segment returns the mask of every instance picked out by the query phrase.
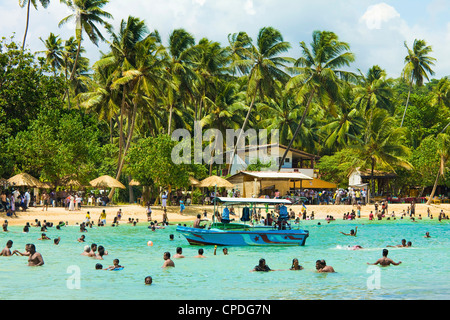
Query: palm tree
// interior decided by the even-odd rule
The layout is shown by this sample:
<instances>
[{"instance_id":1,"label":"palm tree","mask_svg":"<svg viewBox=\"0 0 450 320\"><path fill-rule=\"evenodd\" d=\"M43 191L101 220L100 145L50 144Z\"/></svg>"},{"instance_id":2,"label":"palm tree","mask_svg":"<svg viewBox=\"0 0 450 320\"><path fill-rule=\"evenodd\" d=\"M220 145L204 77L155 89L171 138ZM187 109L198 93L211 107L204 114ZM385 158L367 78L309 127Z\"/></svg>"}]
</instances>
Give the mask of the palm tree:
<instances>
[{"instance_id":1,"label":"palm tree","mask_svg":"<svg viewBox=\"0 0 450 320\"><path fill-rule=\"evenodd\" d=\"M128 118L128 134L121 159L118 165L116 179L120 179L126 155L129 149L133 135L139 110L139 108L144 109L155 106L158 99L161 94L162 83L166 82L167 76L167 72L164 66L164 59L160 56L165 54L165 48L159 44L158 40L155 36L151 35L135 44L135 65L130 67L130 69L122 71L122 76L113 82L111 86L113 90L123 86L127 86L127 97L132 105ZM108 196L112 197L113 192Z\"/></svg>"},{"instance_id":2,"label":"palm tree","mask_svg":"<svg viewBox=\"0 0 450 320\"><path fill-rule=\"evenodd\" d=\"M22 9L26 4L27 6L27 11L26 26L23 41L22 48L22 52L24 49L27 35L29 23L30 7L31 3L37 11L37 1L35 0L19 0L19 5ZM50 0L39 0L39 1L44 8L47 8L50 2Z\"/></svg>"},{"instance_id":3,"label":"palm tree","mask_svg":"<svg viewBox=\"0 0 450 320\"><path fill-rule=\"evenodd\" d=\"M410 150L405 144L405 129L398 127L394 117L390 116L386 110L377 108L373 110L371 123L366 128L367 133L365 134L366 140L359 139L359 143L350 147L356 151L355 156L354 166L367 167L371 167L371 191L373 197L375 192L374 179L374 171L377 166L388 168L394 170L395 165L408 169L412 168L411 164L405 159L409 156Z\"/></svg>"},{"instance_id":4,"label":"palm tree","mask_svg":"<svg viewBox=\"0 0 450 320\"><path fill-rule=\"evenodd\" d=\"M167 132L170 136L172 125L173 111L177 102L182 104L185 103L194 97L193 83L197 78L197 76L193 69L193 60L196 52L195 45L195 39L190 33L183 29L175 29L170 35L167 49L170 57L167 62L168 64L167 69L172 82L176 83L176 90L170 84L166 91L167 103L169 111L168 127Z\"/></svg>"},{"instance_id":5,"label":"palm tree","mask_svg":"<svg viewBox=\"0 0 450 320\"><path fill-rule=\"evenodd\" d=\"M192 67L196 75L196 81L194 82L195 92L197 102L194 107L194 120L198 120L202 118L205 110L206 99L212 99L213 101L217 90L218 84L225 72L227 71L228 57L226 48L221 47L220 43L203 38L199 42L193 49L196 52L193 54Z\"/></svg>"},{"instance_id":6,"label":"palm tree","mask_svg":"<svg viewBox=\"0 0 450 320\"><path fill-rule=\"evenodd\" d=\"M438 146L438 154L440 158L440 164L439 168L433 188L429 198L426 205L430 205L435 193L438 183L440 176L444 177L445 175L445 168L447 163L450 158L450 135L449 135L445 133L439 133L436 138Z\"/></svg>"},{"instance_id":7,"label":"palm tree","mask_svg":"<svg viewBox=\"0 0 450 320\"><path fill-rule=\"evenodd\" d=\"M438 105L439 109L441 109L445 107L450 108L450 81L447 76L443 78L441 78L433 90L432 95L431 103L437 105ZM442 133L450 126L450 122L447 123L447 124L441 132Z\"/></svg>"},{"instance_id":8,"label":"palm tree","mask_svg":"<svg viewBox=\"0 0 450 320\"><path fill-rule=\"evenodd\" d=\"M105 40L97 25L98 24L105 26L110 26L103 18L112 18L112 15L107 12L102 10L102 7L106 5L110 0L59 0L62 2L75 12L61 20L58 25L60 27L75 18L76 28L76 39L78 43L78 47L72 71L69 80L74 78L81 47L81 43L83 38L83 29L94 44L98 46L99 40Z\"/></svg>"},{"instance_id":9,"label":"palm tree","mask_svg":"<svg viewBox=\"0 0 450 320\"><path fill-rule=\"evenodd\" d=\"M299 102L303 102L306 98L306 106L301 119L292 138L283 155L279 164L280 169L289 150L294 142L303 123L309 111L311 103L314 97L319 100L320 104L324 106L333 107L333 104L340 99L340 79L348 80L355 78L355 75L348 71L338 69L350 65L354 60L354 55L349 51L349 45L345 42L339 41L338 37L335 33L328 31L314 31L311 46L312 52L303 41L299 43L304 54L295 62L294 68L291 68L292 72L298 74L291 78L287 85L287 88L294 91ZM329 110L335 114L334 109Z\"/></svg>"},{"instance_id":10,"label":"palm tree","mask_svg":"<svg viewBox=\"0 0 450 320\"><path fill-rule=\"evenodd\" d=\"M228 34L228 40L229 44L228 49L230 55L231 63L230 67L234 76L238 72L242 75L248 74L251 68L251 60L249 60L249 54L251 50L252 40L247 33L243 32L238 32L240 33Z\"/></svg>"},{"instance_id":11,"label":"palm tree","mask_svg":"<svg viewBox=\"0 0 450 320\"><path fill-rule=\"evenodd\" d=\"M363 114L354 101L353 93L350 87L346 86L343 91L343 100L339 103L337 111L337 116L333 118L321 127L320 131L326 134L323 144L329 150L347 146L354 142L361 132L364 126L364 119Z\"/></svg>"},{"instance_id":12,"label":"palm tree","mask_svg":"<svg viewBox=\"0 0 450 320\"><path fill-rule=\"evenodd\" d=\"M419 40L415 39L414 41L412 50L408 47L405 40L404 45L409 53L405 58L405 66L402 73L403 78L409 83L409 89L406 103L400 127L402 127L408 106L410 96L413 84L414 83L418 86L422 86L425 78L429 80L427 73L434 76L434 71L430 68L433 66L436 59L429 56L428 55L432 50L431 46L427 46L425 40Z\"/></svg>"},{"instance_id":13,"label":"palm tree","mask_svg":"<svg viewBox=\"0 0 450 320\"><path fill-rule=\"evenodd\" d=\"M64 65L63 51L64 49L62 43L62 39L52 33L50 33L49 37L45 41L41 38L39 38L43 43L47 49L44 51L39 51L36 53L45 53L46 62L53 70L55 76L56 78L57 71L61 69Z\"/></svg>"},{"instance_id":14,"label":"palm tree","mask_svg":"<svg viewBox=\"0 0 450 320\"><path fill-rule=\"evenodd\" d=\"M393 96L392 84L393 84L392 79L386 79L386 71L375 65L368 70L367 74L362 74L360 70L360 75L358 80L358 84L355 86L354 91L356 107L363 112L368 120L369 126L370 125L374 108L382 108L391 112L392 106L391 100Z\"/></svg>"},{"instance_id":15,"label":"palm tree","mask_svg":"<svg viewBox=\"0 0 450 320\"><path fill-rule=\"evenodd\" d=\"M224 136L227 129L238 129L241 125L245 108L245 96L240 90L239 85L235 82L224 82L219 83L217 94L214 101L207 99L206 101L208 112L200 121L202 127L220 130L223 136ZM212 175L213 158L216 154L213 154L211 158L209 174ZM214 153L218 142L215 138L212 149Z\"/></svg>"},{"instance_id":16,"label":"palm tree","mask_svg":"<svg viewBox=\"0 0 450 320\"><path fill-rule=\"evenodd\" d=\"M278 128L279 132L280 144L284 145L288 144L292 137L295 130L297 121L301 114L300 106L297 104L291 93L283 91L280 97L276 99L270 99L266 102L256 104L257 115L256 119L261 127L270 131Z\"/></svg>"},{"instance_id":17,"label":"palm tree","mask_svg":"<svg viewBox=\"0 0 450 320\"><path fill-rule=\"evenodd\" d=\"M246 35L241 33L241 43L238 56L242 59L233 61L232 68L237 68L242 71L250 70L249 73L247 87L247 95L251 100L245 119L240 131L230 159L230 168L233 161L241 137L248 123L257 97L262 100L266 97L275 97L276 91L280 92L281 88L279 84L283 85L289 80L289 76L284 70L289 64L293 62L293 59L286 57L281 57L280 54L287 52L291 47L290 43L284 41L282 34L273 27L265 27L260 30L256 41L256 45L249 43L250 39Z\"/></svg>"},{"instance_id":18,"label":"palm tree","mask_svg":"<svg viewBox=\"0 0 450 320\"><path fill-rule=\"evenodd\" d=\"M112 88L114 82L123 77L123 72L135 68L137 57L137 44L150 35L147 27L144 21L130 15L126 20L121 21L117 34L109 24L106 28L111 38L108 42L110 46L111 52L105 55L94 64L94 71L104 79L103 84L108 92L115 92L114 95L119 100L121 96L121 101L115 102L120 105L120 111L111 116L115 117L118 124L119 140L119 147L118 164L122 163L124 146L125 146L124 125L126 115L132 112L126 108L129 106L128 99L127 85L118 86L116 85ZM113 103L111 106L116 106Z\"/></svg>"}]
</instances>

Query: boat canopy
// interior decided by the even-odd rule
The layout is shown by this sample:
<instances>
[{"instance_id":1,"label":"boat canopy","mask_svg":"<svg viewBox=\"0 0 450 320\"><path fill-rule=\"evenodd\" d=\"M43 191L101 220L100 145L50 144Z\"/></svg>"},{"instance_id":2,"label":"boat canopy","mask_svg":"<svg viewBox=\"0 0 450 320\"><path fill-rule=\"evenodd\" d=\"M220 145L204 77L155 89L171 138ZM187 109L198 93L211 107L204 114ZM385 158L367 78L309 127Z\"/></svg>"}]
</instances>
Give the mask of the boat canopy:
<instances>
[{"instance_id":1,"label":"boat canopy","mask_svg":"<svg viewBox=\"0 0 450 320\"><path fill-rule=\"evenodd\" d=\"M215 199L217 202L234 204L241 203L265 204L291 204L293 203L289 200L285 199L277 199L257 198L242 198L222 197L216 197Z\"/></svg>"}]
</instances>

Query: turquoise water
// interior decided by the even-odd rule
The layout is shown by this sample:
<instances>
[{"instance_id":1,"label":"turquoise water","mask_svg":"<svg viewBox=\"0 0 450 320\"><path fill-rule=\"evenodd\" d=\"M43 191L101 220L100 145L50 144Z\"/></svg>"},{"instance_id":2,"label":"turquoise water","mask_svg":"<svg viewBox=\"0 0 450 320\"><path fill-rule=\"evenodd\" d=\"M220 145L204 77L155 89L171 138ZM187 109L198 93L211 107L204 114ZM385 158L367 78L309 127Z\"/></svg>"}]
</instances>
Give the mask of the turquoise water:
<instances>
[{"instance_id":1,"label":"turquoise water","mask_svg":"<svg viewBox=\"0 0 450 320\"><path fill-rule=\"evenodd\" d=\"M0 299L85 299L192 300L267 300L290 299L300 300L321 299L344 300L367 299L450 299L450 279L449 275L450 251L449 223L429 220L414 223L407 220L369 222L365 219L356 221L335 221L329 224L322 220L302 222L302 226L311 232L304 247L229 247L229 256L224 256L220 247L215 257L212 246L204 246L206 259L193 258L200 247L189 245L185 238L177 233L174 226L152 232L146 225L132 226L124 223L118 227L106 227L88 229L85 243L77 243L80 234L78 226L67 226L58 231L53 227L46 232L50 238L61 237L60 245L54 245L52 241L37 241L41 233L38 228L31 228L28 234L22 233L22 226L9 226L9 232L0 232L0 246L4 246L9 239L14 241L12 250L17 249L22 252L26 243L34 243L37 249L43 256L45 263L44 267L27 267L27 256L0 257ZM396 261L402 260L402 265L373 269L365 263L377 261L386 245L398 245L403 238L412 242L412 248L389 248L389 257ZM103 245L109 253L102 261L80 255L85 245L92 243ZM174 259L175 268L162 269L164 251L169 251L173 256L177 246L182 246L185 259ZM338 272L333 274L320 274L315 272L315 262L322 258ZM105 267L112 265L113 258L118 258L125 269L120 271L95 270L94 266L98 261ZM263 257L271 268L281 271L267 273L249 272ZM304 270L288 271L293 258L298 258ZM339 231L348 232L358 226L357 237L343 236ZM144 285L144 278L150 274L154 280L151 286ZM347 248L357 244L365 249L354 251ZM427 231L432 235L429 239L423 237ZM176 235L172 242L169 238L170 234ZM146 246L149 240L153 242L154 246Z\"/></svg>"}]
</instances>

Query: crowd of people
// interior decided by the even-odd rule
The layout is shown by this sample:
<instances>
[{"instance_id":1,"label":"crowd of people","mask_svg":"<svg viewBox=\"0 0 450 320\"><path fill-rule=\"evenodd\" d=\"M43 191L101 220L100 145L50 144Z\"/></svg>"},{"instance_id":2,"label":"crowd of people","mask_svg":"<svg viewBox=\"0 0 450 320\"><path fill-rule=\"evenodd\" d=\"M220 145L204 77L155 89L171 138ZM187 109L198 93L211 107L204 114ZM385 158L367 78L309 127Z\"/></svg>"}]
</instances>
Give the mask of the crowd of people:
<instances>
[{"instance_id":1,"label":"crowd of people","mask_svg":"<svg viewBox=\"0 0 450 320\"><path fill-rule=\"evenodd\" d=\"M28 266L44 266L44 260L43 255L36 251L36 245L31 243L26 244L24 253L18 250L12 250L13 240L8 240L4 249L0 252L0 256L28 256ZM81 255L98 260L104 260L104 256L109 254L104 246L93 243L85 246ZM53 223L36 219L33 224L25 224L24 232L29 232L29 228L34 227L39 227L42 233L38 241L52 240L46 234L47 228L54 227ZM181 247L177 247L174 257L167 251L163 253L163 261L162 268L174 268L175 264L174 259L178 259L185 258ZM87 228L92 228L95 224L88 211L85 220L80 223L80 232L83 234L76 240L79 242L86 242L85 232L87 232ZM381 258L372 263L366 264L385 266L401 264L401 261L395 262L388 257L388 249L383 249ZM320 259L315 262L315 271L319 273L332 273L336 272L334 268L328 265L324 259ZM112 265L105 268L99 261L95 265L95 270L107 270L114 271L123 270L125 267L121 265L119 259L114 259ZM284 271L271 269L264 258L261 258L256 266L249 271L254 272ZM98 218L97 226L100 227L106 226L106 210L102 210ZM299 260L295 257L287 270L304 270L303 266L299 264ZM123 216L123 211L119 209L113 219L111 226L118 226ZM411 242L403 239L401 244L388 246L386 247L412 247ZM340 234L357 237L357 227L349 233L342 232ZM203 248L200 248L195 258L206 258ZM149 285L153 283L153 279L150 275L144 279L144 284ZM277 215L272 212L266 214L265 223L270 219L271 215L276 219ZM355 219L356 213L348 214L344 215L344 219ZM69 224L66 222L60 221L55 227L58 229ZM156 221L149 220L152 231L157 230L153 227L159 223ZM131 218L126 222L135 226L138 221ZM288 216L299 220L300 216L296 217L292 209ZM7 219L3 225L3 232L8 232ZM222 249L223 255L229 255L228 247ZM55 245L59 245L61 238L52 239ZM260 209L255 214L255 219L259 219L261 215ZM196 221L198 225L202 215L198 215ZM217 245L214 248L214 255L217 255ZM378 213L379 206L375 206L375 212ZM279 214L280 208L278 207L274 210ZM425 238L431 237L427 231ZM170 234L170 240L174 239L173 234ZM363 249L359 245L356 249ZM410 214L415 214L409 209ZM169 225L167 220L164 225Z\"/></svg>"}]
</instances>

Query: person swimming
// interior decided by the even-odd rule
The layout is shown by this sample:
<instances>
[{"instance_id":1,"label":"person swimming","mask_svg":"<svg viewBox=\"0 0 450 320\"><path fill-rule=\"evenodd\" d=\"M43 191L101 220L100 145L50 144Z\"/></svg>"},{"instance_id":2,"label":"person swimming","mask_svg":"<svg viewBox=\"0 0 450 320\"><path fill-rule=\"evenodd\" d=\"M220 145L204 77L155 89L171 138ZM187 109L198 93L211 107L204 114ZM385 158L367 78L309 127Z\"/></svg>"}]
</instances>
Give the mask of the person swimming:
<instances>
[{"instance_id":1,"label":"person swimming","mask_svg":"<svg viewBox=\"0 0 450 320\"><path fill-rule=\"evenodd\" d=\"M349 236L356 236L357 232L357 228L358 228L356 225L355 230L351 229L350 232L350 233L339 232L341 233L341 234Z\"/></svg>"},{"instance_id":2,"label":"person swimming","mask_svg":"<svg viewBox=\"0 0 450 320\"><path fill-rule=\"evenodd\" d=\"M333 267L332 266L328 266L326 265L326 261L322 259L323 260L317 260L316 263L316 268L317 272L322 273L335 273L335 271Z\"/></svg>"},{"instance_id":3,"label":"person swimming","mask_svg":"<svg viewBox=\"0 0 450 320\"><path fill-rule=\"evenodd\" d=\"M298 259L296 258L294 258L292 262L292 266L291 266L290 270L303 270L304 268L300 265L299 264Z\"/></svg>"},{"instance_id":4,"label":"person swimming","mask_svg":"<svg viewBox=\"0 0 450 320\"><path fill-rule=\"evenodd\" d=\"M115 270L121 270L125 267L119 264L119 261L120 263L119 259L114 259L113 262L113 266L109 266L106 270L114 271Z\"/></svg>"},{"instance_id":5,"label":"person swimming","mask_svg":"<svg viewBox=\"0 0 450 320\"><path fill-rule=\"evenodd\" d=\"M264 258L261 258L259 261L258 265L256 265L252 271L261 272L267 272L272 271L268 265L267 266L266 262Z\"/></svg>"}]
</instances>

